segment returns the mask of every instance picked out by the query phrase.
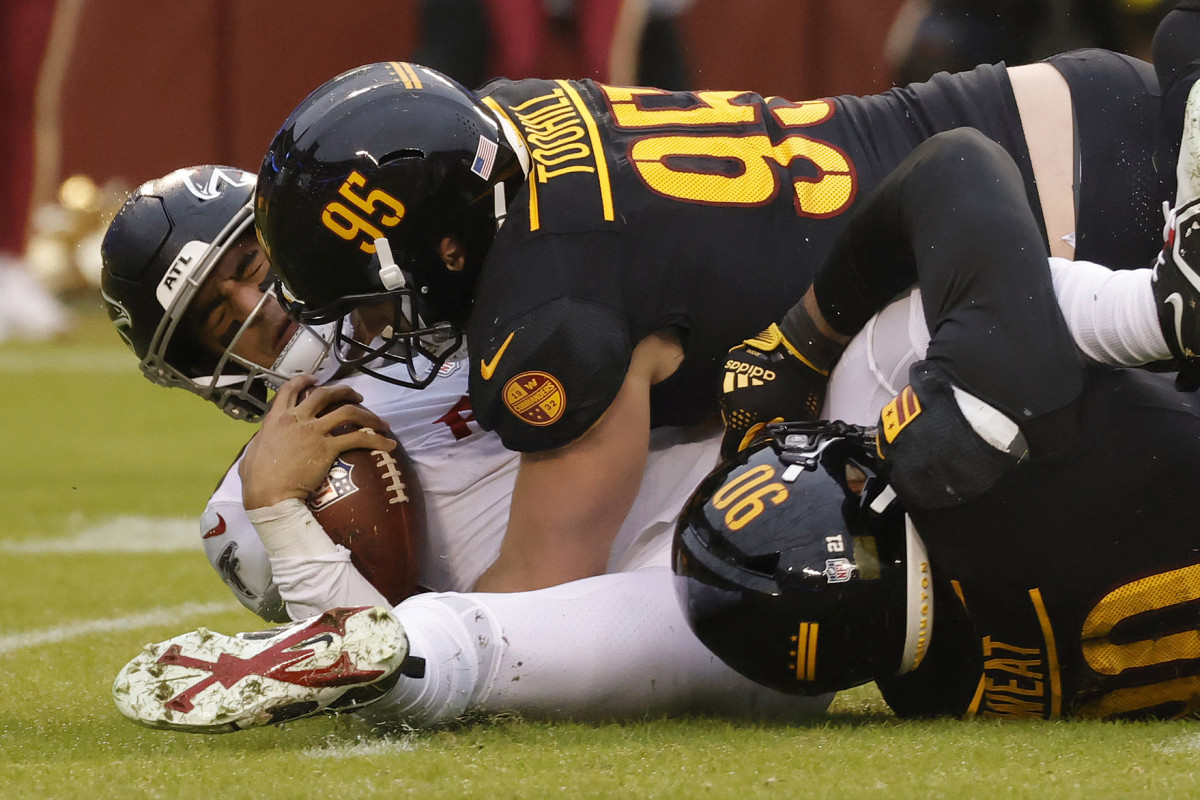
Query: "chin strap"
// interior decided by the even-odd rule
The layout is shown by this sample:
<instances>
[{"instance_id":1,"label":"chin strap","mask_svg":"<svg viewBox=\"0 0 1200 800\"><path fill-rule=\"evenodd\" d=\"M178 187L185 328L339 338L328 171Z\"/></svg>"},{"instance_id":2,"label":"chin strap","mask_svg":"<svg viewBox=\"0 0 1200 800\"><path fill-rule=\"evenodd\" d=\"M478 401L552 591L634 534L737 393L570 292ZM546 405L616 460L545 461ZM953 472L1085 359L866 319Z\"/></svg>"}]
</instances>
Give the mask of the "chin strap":
<instances>
[{"instance_id":1,"label":"chin strap","mask_svg":"<svg viewBox=\"0 0 1200 800\"><path fill-rule=\"evenodd\" d=\"M407 283L403 272L396 263L387 238L379 238L373 241L380 266L378 274L385 289L389 291L404 288Z\"/></svg>"},{"instance_id":2,"label":"chin strap","mask_svg":"<svg viewBox=\"0 0 1200 800\"><path fill-rule=\"evenodd\" d=\"M507 211L507 205L504 185L501 181L493 189L494 211L497 231L506 219Z\"/></svg>"}]
</instances>

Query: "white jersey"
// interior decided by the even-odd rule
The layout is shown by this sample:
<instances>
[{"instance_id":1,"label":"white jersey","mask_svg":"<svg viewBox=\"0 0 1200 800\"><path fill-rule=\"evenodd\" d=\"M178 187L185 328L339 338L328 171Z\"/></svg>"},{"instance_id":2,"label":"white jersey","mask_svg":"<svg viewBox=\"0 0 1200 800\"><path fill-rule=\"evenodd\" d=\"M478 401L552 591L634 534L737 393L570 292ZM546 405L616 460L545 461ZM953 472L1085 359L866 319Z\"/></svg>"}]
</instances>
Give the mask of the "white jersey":
<instances>
[{"instance_id":1,"label":"white jersey","mask_svg":"<svg viewBox=\"0 0 1200 800\"><path fill-rule=\"evenodd\" d=\"M419 582L425 590L467 592L497 556L507 520L520 455L505 449L496 435L482 430L472 415L467 390L468 365L465 361L445 365L440 376L424 390L405 389L358 373L336 382L350 385L363 396L363 404L388 422L418 471L426 508L427 532ZM611 572L669 563L670 542L676 517L693 489L715 464L720 440L719 425L685 429L672 428L653 431L645 478L635 504L615 540L607 569ZM210 562L244 606L270 621L287 620L267 553L243 510L238 457L209 501L201 519L203 544ZM343 570L314 565L322 574L306 576L306 597L345 597Z\"/></svg>"}]
</instances>

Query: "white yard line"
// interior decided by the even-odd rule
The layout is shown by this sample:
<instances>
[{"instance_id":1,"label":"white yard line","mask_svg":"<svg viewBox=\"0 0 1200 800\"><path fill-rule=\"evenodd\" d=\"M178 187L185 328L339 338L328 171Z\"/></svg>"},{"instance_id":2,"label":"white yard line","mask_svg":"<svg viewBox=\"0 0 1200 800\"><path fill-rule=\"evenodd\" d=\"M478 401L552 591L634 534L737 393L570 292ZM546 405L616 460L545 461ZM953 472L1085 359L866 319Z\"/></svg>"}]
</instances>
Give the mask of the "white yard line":
<instances>
[{"instance_id":1,"label":"white yard line","mask_svg":"<svg viewBox=\"0 0 1200 800\"><path fill-rule=\"evenodd\" d=\"M112 374L125 373L132 374L136 366L136 359L133 354L124 350L107 349L103 350L64 350L57 353L51 359L43 352L0 351L0 372L7 373L97 373Z\"/></svg>"},{"instance_id":2,"label":"white yard line","mask_svg":"<svg viewBox=\"0 0 1200 800\"><path fill-rule=\"evenodd\" d=\"M411 736L388 736L377 739L371 739L360 737L355 741L308 748L300 753L301 757L316 759L327 758L344 758L377 756L417 750L417 744Z\"/></svg>"},{"instance_id":3,"label":"white yard line","mask_svg":"<svg viewBox=\"0 0 1200 800\"><path fill-rule=\"evenodd\" d=\"M231 601L206 602L191 602L169 607L161 607L137 614L103 619L85 620L68 625L26 632L0 635L0 656L19 650L51 644L96 634L106 634L174 623L178 623L182 629L186 618L238 610L239 606Z\"/></svg>"},{"instance_id":4,"label":"white yard line","mask_svg":"<svg viewBox=\"0 0 1200 800\"><path fill-rule=\"evenodd\" d=\"M0 552L22 554L135 553L198 552L202 550L199 522L197 518L187 518L122 516L91 526L65 537L0 542Z\"/></svg>"}]
</instances>

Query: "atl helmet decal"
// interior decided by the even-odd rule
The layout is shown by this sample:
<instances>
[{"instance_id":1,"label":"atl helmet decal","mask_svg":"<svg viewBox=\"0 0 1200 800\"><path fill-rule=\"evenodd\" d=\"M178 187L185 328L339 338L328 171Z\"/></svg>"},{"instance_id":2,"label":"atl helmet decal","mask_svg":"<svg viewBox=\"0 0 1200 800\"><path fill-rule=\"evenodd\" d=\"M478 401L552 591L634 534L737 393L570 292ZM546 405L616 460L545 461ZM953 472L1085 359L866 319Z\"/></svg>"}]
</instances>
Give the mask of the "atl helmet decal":
<instances>
[{"instance_id":1,"label":"atl helmet decal","mask_svg":"<svg viewBox=\"0 0 1200 800\"><path fill-rule=\"evenodd\" d=\"M351 495L357 491L359 487L352 481L352 474L353 466L339 457L334 463L320 486L309 496L308 505L313 511L317 511Z\"/></svg>"},{"instance_id":2,"label":"atl helmet decal","mask_svg":"<svg viewBox=\"0 0 1200 800\"><path fill-rule=\"evenodd\" d=\"M175 258L160 280L155 293L157 299L164 310L169 310L175 297L179 294L185 284L186 280L191 278L199 266L202 258L209 248L209 243L196 240L192 240L183 245Z\"/></svg>"},{"instance_id":3,"label":"atl helmet decal","mask_svg":"<svg viewBox=\"0 0 1200 800\"><path fill-rule=\"evenodd\" d=\"M551 425L561 417L565 409L566 401L565 391L561 383L548 373L537 371L530 371L519 374L507 382L503 391L503 400L508 409L519 418L532 425L539 426Z\"/></svg>"},{"instance_id":4,"label":"atl helmet decal","mask_svg":"<svg viewBox=\"0 0 1200 800\"><path fill-rule=\"evenodd\" d=\"M184 184L189 191L200 200L214 200L222 194L222 182L234 187L240 187L254 184L256 177L246 172L241 177L236 173L232 173L217 167L210 172L206 186L198 186L193 179L192 175L185 175ZM196 174L203 174L201 171Z\"/></svg>"}]
</instances>

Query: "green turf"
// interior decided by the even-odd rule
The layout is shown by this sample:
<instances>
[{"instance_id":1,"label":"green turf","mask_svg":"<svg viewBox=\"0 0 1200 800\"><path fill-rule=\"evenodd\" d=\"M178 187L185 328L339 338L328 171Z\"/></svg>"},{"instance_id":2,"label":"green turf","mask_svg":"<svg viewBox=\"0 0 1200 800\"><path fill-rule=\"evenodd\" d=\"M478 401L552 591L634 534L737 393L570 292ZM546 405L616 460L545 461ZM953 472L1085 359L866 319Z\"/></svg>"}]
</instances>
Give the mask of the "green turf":
<instances>
[{"instance_id":1,"label":"green turf","mask_svg":"<svg viewBox=\"0 0 1200 800\"><path fill-rule=\"evenodd\" d=\"M10 546L55 540L124 515L192 519L251 428L225 419L194 398L153 387L137 375L133 360L94 311L84 312L74 333L53 344L0 344L0 444L0 546L0 586L0 798L358 798L369 797L622 798L945 797L949 798L1134 797L1200 797L1200 730L1193 722L1149 724L897 722L869 686L841 696L828 720L804 726L757 726L710 720L651 720L609 725L548 724L501 718L439 732L381 734L350 718L306 720L283 727L210 737L148 731L121 719L108 697L112 676L142 645L202 624L230 632L257 626L256 618L236 607L197 549L196 553L35 553ZM189 604L220 604L206 613L179 613L179 619L39 643L33 638L91 621L182 608Z\"/></svg>"}]
</instances>

